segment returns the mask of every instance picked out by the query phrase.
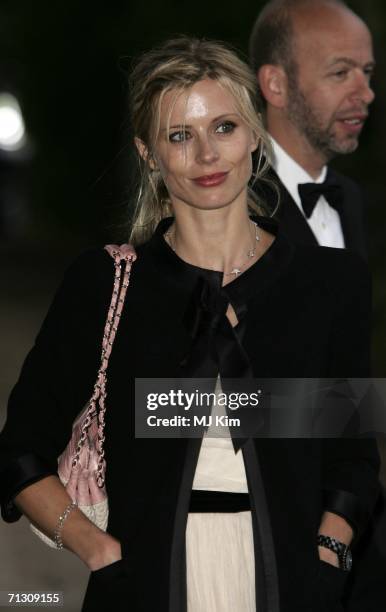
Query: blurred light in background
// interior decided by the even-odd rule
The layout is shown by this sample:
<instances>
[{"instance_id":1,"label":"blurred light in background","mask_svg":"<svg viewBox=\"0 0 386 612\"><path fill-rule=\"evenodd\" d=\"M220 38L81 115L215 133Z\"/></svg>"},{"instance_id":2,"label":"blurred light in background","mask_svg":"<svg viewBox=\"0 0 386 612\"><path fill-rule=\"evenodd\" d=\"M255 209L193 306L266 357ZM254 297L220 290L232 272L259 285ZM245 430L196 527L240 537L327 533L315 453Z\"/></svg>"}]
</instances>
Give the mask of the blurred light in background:
<instances>
[{"instance_id":1,"label":"blurred light in background","mask_svg":"<svg viewBox=\"0 0 386 612\"><path fill-rule=\"evenodd\" d=\"M26 143L26 131L21 109L19 104L15 96L6 92L2 92L0 95L0 148L5 151L11 152L20 150Z\"/></svg>"}]
</instances>

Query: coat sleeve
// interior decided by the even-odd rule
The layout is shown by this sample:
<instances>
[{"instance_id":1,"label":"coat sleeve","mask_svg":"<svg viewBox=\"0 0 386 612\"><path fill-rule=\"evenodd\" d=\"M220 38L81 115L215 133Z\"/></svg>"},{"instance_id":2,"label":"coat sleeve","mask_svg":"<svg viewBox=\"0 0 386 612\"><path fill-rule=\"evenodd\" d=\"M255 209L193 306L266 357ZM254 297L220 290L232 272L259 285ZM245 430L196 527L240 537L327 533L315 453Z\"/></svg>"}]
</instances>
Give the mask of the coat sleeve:
<instances>
[{"instance_id":1,"label":"coat sleeve","mask_svg":"<svg viewBox=\"0 0 386 612\"><path fill-rule=\"evenodd\" d=\"M69 268L48 312L34 345L23 365L20 376L10 396L5 426L0 434L0 500L3 519L10 522L20 519L21 515L12 500L26 486L46 476L57 472L57 458L64 449L70 438L73 421L91 396L99 364L104 325L112 290L114 275L113 261L106 252L99 250L85 253Z\"/></svg>"},{"instance_id":2,"label":"coat sleeve","mask_svg":"<svg viewBox=\"0 0 386 612\"><path fill-rule=\"evenodd\" d=\"M323 439L323 477L324 509L335 513L346 519L353 528L356 536L363 531L374 507L380 491L379 474L380 461L376 440L372 437L344 437ZM371 281L367 266L360 257L343 251L334 275L337 280L334 291L336 308L330 343L331 348L329 376L334 379L365 378L370 377L370 329L371 307Z\"/></svg>"}]
</instances>

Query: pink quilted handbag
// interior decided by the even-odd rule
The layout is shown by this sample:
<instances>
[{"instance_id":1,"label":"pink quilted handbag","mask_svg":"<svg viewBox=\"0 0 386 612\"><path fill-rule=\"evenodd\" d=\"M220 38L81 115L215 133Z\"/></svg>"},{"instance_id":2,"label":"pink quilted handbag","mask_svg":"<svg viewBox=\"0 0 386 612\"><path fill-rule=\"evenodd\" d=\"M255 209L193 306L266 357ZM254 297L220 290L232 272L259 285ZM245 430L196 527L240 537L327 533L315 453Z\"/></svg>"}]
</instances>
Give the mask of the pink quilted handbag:
<instances>
[{"instance_id":1,"label":"pink quilted handbag","mask_svg":"<svg viewBox=\"0 0 386 612\"><path fill-rule=\"evenodd\" d=\"M136 254L134 248L130 245L126 244L121 246L107 244L105 248L114 259L115 275L112 297L105 325L102 346L101 362L92 396L74 422L71 439L58 460L58 474L72 500L77 503L80 510L96 525L106 532L108 520L108 500L105 485L105 475L106 465L103 448L104 438L106 388L108 363L124 303L126 293L129 283L132 263L136 260ZM32 531L48 545L55 548L55 542L31 524Z\"/></svg>"}]
</instances>

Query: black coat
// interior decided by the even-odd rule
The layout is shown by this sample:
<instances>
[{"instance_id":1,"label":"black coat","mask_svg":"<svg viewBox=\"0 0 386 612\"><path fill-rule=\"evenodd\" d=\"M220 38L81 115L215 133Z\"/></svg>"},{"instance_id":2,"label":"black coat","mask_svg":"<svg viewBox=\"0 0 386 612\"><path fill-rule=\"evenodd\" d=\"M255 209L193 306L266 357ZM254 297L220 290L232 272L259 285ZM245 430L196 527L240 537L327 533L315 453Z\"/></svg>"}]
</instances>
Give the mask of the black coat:
<instances>
[{"instance_id":1,"label":"black coat","mask_svg":"<svg viewBox=\"0 0 386 612\"><path fill-rule=\"evenodd\" d=\"M345 612L361 612L365 607L368 612L383 612L386 608L386 548L381 539L386 531L386 491L383 490L377 505L376 515L372 520L357 550L356 560L346 588L345 599ZM367 260L367 250L364 217L364 205L362 193L358 185L354 181L328 167L328 176L332 181L341 185L343 193L343 201L338 211L340 218L346 248L356 252ZM268 178L276 184L279 190L279 206L275 216L279 223L280 231L294 244L307 246L318 245L317 240L305 217L273 169L269 169ZM278 201L276 192L269 187L264 189L262 194L270 210L274 210Z\"/></svg>"},{"instance_id":2,"label":"black coat","mask_svg":"<svg viewBox=\"0 0 386 612\"><path fill-rule=\"evenodd\" d=\"M134 437L134 377L179 377L193 342L186 321L200 279L219 280L221 274L199 269L180 260L162 239L168 222L164 221L150 242L140 247L110 363L106 423L107 486L110 510L108 530L122 542L123 560L92 574L83 610L106 610L114 599L114 609L150 612L182 612L186 609L185 532L190 493L201 440L173 439L139 439ZM242 447L250 493L254 532L257 605L258 612L338 612L346 573L319 560L315 538L324 509L344 516L352 524L357 534L363 531L379 493L378 473L379 459L375 444L371 439L277 439L249 438ZM352 254L335 249L295 248L279 235L264 256L243 274L219 291L233 306L243 329L242 345L255 377L366 377L369 372L369 278L364 262ZM51 308L10 399L8 417L0 438L1 496L3 517L10 522L20 516L11 498L26 485L56 470L56 459L69 439L73 419L90 395L97 371L103 327L112 288L113 266L110 257L101 250L86 253L70 268ZM260 219L262 226L270 228L270 223Z\"/></svg>"}]
</instances>

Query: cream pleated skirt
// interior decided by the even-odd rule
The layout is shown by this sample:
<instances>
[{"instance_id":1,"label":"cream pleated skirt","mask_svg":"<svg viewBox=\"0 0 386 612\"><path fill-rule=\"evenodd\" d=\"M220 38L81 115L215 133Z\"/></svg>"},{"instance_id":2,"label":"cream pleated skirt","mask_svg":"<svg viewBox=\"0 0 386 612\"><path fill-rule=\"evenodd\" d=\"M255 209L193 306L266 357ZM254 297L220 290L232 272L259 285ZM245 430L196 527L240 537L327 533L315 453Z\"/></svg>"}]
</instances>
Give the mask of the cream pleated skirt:
<instances>
[{"instance_id":1,"label":"cream pleated skirt","mask_svg":"<svg viewBox=\"0 0 386 612\"><path fill-rule=\"evenodd\" d=\"M188 518L186 536L187 578L187 588L188 612L256 612L254 552L251 511L233 513L189 513Z\"/></svg>"}]
</instances>

